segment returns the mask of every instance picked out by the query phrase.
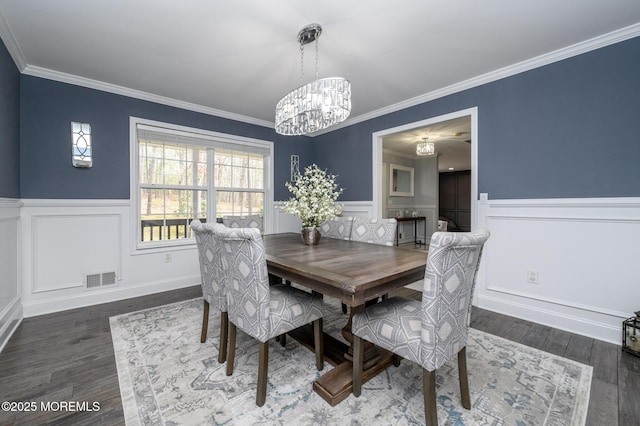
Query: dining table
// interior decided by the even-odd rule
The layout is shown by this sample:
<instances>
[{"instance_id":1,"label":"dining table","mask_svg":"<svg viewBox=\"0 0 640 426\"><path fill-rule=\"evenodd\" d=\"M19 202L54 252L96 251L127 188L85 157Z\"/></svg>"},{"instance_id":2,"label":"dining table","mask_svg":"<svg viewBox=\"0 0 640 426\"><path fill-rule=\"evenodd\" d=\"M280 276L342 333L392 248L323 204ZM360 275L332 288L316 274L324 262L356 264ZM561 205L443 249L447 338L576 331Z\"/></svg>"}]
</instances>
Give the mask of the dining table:
<instances>
[{"instance_id":1,"label":"dining table","mask_svg":"<svg viewBox=\"0 0 640 426\"><path fill-rule=\"evenodd\" d=\"M324 296L334 298L350 307L350 314L345 316L345 325L341 333L347 343L324 333L325 360L335 367L314 381L312 389L333 407L352 393L352 350L351 319L354 313L362 311L366 304L373 303L379 298L384 297L394 290L423 279L427 258L424 251L338 239L320 238L318 245L304 245L299 233L264 234L263 240L268 271L270 276L292 282ZM390 353L372 345L365 346L363 382L370 380L393 363L397 365L397 359ZM309 348L313 349L313 329L309 326L288 334Z\"/></svg>"}]
</instances>

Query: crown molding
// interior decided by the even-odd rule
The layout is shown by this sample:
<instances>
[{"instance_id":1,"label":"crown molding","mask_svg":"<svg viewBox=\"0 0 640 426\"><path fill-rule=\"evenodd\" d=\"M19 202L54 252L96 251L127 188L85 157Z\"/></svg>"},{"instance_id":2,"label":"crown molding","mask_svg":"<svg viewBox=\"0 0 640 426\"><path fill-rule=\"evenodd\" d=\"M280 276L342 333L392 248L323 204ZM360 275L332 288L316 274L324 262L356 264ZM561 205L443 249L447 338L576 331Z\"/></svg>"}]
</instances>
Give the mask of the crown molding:
<instances>
[{"instance_id":1,"label":"crown molding","mask_svg":"<svg viewBox=\"0 0 640 426\"><path fill-rule=\"evenodd\" d=\"M309 134L313 137L334 131L362 122L437 99L534 69L636 37L640 35L640 22L597 37L487 73L366 113L349 119L328 129ZM174 99L82 77L26 64L24 57L4 17L0 11L0 35L18 68L23 74L71 84L161 104L228 119L270 128L274 128L274 123L268 121Z\"/></svg>"},{"instance_id":2,"label":"crown molding","mask_svg":"<svg viewBox=\"0 0 640 426\"><path fill-rule=\"evenodd\" d=\"M512 76L582 54L636 37L640 35L640 22L633 25L616 30L612 32L589 39L561 49L532 58L458 83L381 108L349 119L328 129L314 133L312 136L317 136L404 109L489 83Z\"/></svg>"},{"instance_id":3,"label":"crown molding","mask_svg":"<svg viewBox=\"0 0 640 426\"><path fill-rule=\"evenodd\" d=\"M260 126L274 128L274 123L259 119L238 114L183 101L158 95L104 82L31 65L27 65L21 72L26 75L47 79L116 94L156 103L210 115Z\"/></svg>"},{"instance_id":4,"label":"crown molding","mask_svg":"<svg viewBox=\"0 0 640 426\"><path fill-rule=\"evenodd\" d=\"M8 24L4 16L0 10L0 36L19 71L22 72L26 65L26 61Z\"/></svg>"}]
</instances>

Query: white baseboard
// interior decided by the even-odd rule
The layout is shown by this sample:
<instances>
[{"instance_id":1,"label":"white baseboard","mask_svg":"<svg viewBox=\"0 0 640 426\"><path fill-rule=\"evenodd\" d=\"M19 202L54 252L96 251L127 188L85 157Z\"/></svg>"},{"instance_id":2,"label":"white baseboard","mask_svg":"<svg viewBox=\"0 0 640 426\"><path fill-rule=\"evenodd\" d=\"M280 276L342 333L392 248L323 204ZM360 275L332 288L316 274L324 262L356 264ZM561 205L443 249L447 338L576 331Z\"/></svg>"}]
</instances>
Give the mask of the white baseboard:
<instances>
[{"instance_id":1,"label":"white baseboard","mask_svg":"<svg viewBox=\"0 0 640 426\"><path fill-rule=\"evenodd\" d=\"M84 307L142 296L198 285L201 283L201 276L196 276L187 277L177 280L171 280L149 283L127 287L116 287L111 289L105 290L88 291L66 297L49 298L45 300L29 302L24 303L24 317L30 317Z\"/></svg>"},{"instance_id":2,"label":"white baseboard","mask_svg":"<svg viewBox=\"0 0 640 426\"><path fill-rule=\"evenodd\" d=\"M618 345L621 344L620 338L621 332L620 328L603 322L590 320L583 317L576 316L559 312L554 309L548 309L536 307L523 303L504 300L485 295L478 296L478 307L484 309L544 325L588 337Z\"/></svg>"},{"instance_id":3,"label":"white baseboard","mask_svg":"<svg viewBox=\"0 0 640 426\"><path fill-rule=\"evenodd\" d=\"M0 314L0 323L2 326L0 329L0 352L1 352L23 319L23 308L21 302L20 297L15 297Z\"/></svg>"},{"instance_id":4,"label":"white baseboard","mask_svg":"<svg viewBox=\"0 0 640 426\"><path fill-rule=\"evenodd\" d=\"M640 237L640 198L623 198L492 200L484 200L480 202L478 224L490 230L491 236L485 247L478 282L475 303L479 307L616 344L621 344L621 322L637 309L637 277L635 271L637 248L636 242ZM531 271L537 276L533 283L529 280Z\"/></svg>"}]
</instances>

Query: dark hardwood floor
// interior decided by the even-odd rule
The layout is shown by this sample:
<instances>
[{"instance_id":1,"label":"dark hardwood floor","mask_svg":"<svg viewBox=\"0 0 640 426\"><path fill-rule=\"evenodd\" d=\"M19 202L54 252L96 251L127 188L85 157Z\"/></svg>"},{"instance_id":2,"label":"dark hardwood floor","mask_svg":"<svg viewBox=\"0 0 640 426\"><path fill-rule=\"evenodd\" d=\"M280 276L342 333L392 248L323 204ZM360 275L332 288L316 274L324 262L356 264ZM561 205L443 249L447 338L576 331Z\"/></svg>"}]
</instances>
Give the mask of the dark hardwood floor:
<instances>
[{"instance_id":1,"label":"dark hardwood floor","mask_svg":"<svg viewBox=\"0 0 640 426\"><path fill-rule=\"evenodd\" d=\"M101 410L92 412L51 411L17 412L0 411L0 425L37 425L41 424L82 425L124 425L124 420L109 324L111 316L201 296L200 286L189 288L31 318L24 319L0 355L0 401L45 402L77 401L98 402ZM587 425L640 425L640 358L621 352L620 347L567 332L480 309L474 308L472 315L472 327L533 347L594 366ZM404 288L400 294L419 298L419 293Z\"/></svg>"}]
</instances>

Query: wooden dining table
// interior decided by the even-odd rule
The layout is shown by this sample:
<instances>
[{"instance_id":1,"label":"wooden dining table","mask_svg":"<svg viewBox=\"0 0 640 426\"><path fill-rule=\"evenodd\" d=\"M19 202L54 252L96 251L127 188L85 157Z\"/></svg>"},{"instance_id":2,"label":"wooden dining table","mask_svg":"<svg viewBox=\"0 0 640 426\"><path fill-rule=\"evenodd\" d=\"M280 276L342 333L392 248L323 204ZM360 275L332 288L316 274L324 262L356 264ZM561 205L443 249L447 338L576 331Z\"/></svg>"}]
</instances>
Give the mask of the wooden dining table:
<instances>
[{"instance_id":1,"label":"wooden dining table","mask_svg":"<svg viewBox=\"0 0 640 426\"><path fill-rule=\"evenodd\" d=\"M395 247L322 237L317 245L303 245L300 234L292 233L278 234L268 234L263 236L267 266L269 274L290 281L326 296L335 298L350 307L350 316L345 315L345 326L341 333L348 343L352 342L350 331L351 315L364 309L365 304L413 282L423 279L427 257L424 251L405 250ZM352 366L351 359L352 347L340 340L324 334L325 360L336 366L313 382L313 389L332 406L347 398L352 391ZM365 352L365 370L363 374L363 383L388 367L393 361L390 353L371 346ZM288 334L313 349L313 336L311 326Z\"/></svg>"}]
</instances>

